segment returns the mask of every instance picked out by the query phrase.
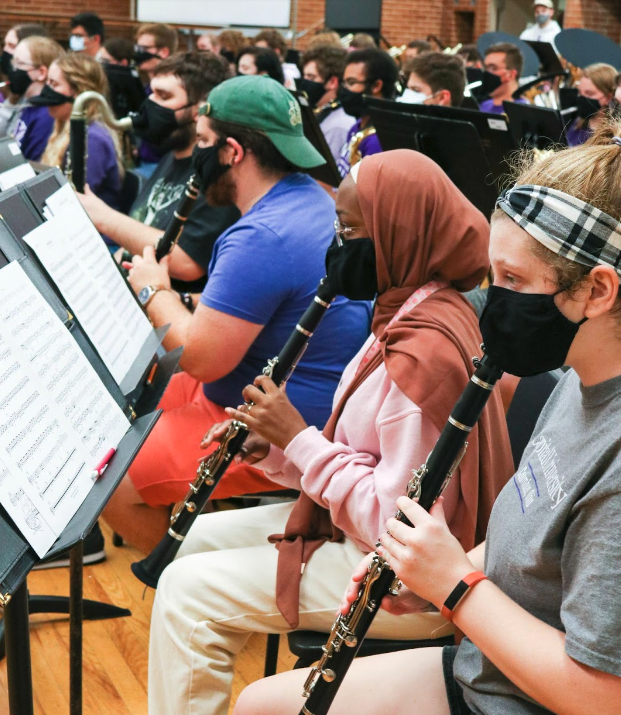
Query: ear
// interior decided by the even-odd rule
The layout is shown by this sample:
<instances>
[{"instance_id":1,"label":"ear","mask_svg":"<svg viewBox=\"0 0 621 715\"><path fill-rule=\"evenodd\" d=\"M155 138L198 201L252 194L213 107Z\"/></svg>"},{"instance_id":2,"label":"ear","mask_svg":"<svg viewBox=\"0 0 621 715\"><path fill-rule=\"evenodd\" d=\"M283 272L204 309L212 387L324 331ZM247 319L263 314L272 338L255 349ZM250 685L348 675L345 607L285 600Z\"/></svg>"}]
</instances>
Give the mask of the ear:
<instances>
[{"instance_id":1,"label":"ear","mask_svg":"<svg viewBox=\"0 0 621 715\"><path fill-rule=\"evenodd\" d=\"M202 103L199 102L191 107L191 114L192 120L196 123L198 119L199 113L198 115L199 107Z\"/></svg>"},{"instance_id":2,"label":"ear","mask_svg":"<svg viewBox=\"0 0 621 715\"><path fill-rule=\"evenodd\" d=\"M233 167L241 163L246 155L246 152L244 148L237 140L231 137L227 137L225 146L221 150L221 157L222 163L227 164L232 167Z\"/></svg>"},{"instance_id":3,"label":"ear","mask_svg":"<svg viewBox=\"0 0 621 715\"><path fill-rule=\"evenodd\" d=\"M165 59L169 57L170 55L170 48L166 47L163 47L159 49L157 53L158 55L161 59Z\"/></svg>"},{"instance_id":4,"label":"ear","mask_svg":"<svg viewBox=\"0 0 621 715\"><path fill-rule=\"evenodd\" d=\"M450 91L446 89L441 89L437 96L438 100L438 104L441 106L451 106L451 95Z\"/></svg>"},{"instance_id":5,"label":"ear","mask_svg":"<svg viewBox=\"0 0 621 715\"><path fill-rule=\"evenodd\" d=\"M375 96L380 96L383 88L383 80L379 79L373 83L373 84L370 89L370 93Z\"/></svg>"},{"instance_id":6,"label":"ear","mask_svg":"<svg viewBox=\"0 0 621 715\"><path fill-rule=\"evenodd\" d=\"M594 318L609 312L614 307L619 291L619 277L614 269L610 266L598 265L592 269L589 275L590 281L590 288L586 303L584 315L588 318Z\"/></svg>"},{"instance_id":7,"label":"ear","mask_svg":"<svg viewBox=\"0 0 621 715\"><path fill-rule=\"evenodd\" d=\"M337 76L331 76L327 81L324 85L324 86L327 92L328 91L337 90L339 85L339 80Z\"/></svg>"},{"instance_id":8,"label":"ear","mask_svg":"<svg viewBox=\"0 0 621 715\"><path fill-rule=\"evenodd\" d=\"M45 83L47 79L48 73L48 68L44 65L43 65L38 68L37 69L37 76L35 81L43 83Z\"/></svg>"}]
</instances>

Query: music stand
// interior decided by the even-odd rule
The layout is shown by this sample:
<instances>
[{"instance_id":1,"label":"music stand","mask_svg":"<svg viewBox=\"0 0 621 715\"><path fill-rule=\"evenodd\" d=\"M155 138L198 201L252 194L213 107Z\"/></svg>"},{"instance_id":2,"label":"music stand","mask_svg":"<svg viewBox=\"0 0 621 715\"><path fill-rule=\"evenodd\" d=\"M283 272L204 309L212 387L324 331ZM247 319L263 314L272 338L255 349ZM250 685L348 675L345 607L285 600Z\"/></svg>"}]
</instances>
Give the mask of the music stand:
<instances>
[{"instance_id":1,"label":"music stand","mask_svg":"<svg viewBox=\"0 0 621 715\"><path fill-rule=\"evenodd\" d=\"M365 104L370 108L382 109L402 113L414 114L434 118L467 122L475 126L494 180L500 191L500 182L506 175L509 170L508 158L510 154L516 150L517 146L510 131L505 117L498 115L462 108L433 105L399 103L384 99L365 97Z\"/></svg>"},{"instance_id":2,"label":"music stand","mask_svg":"<svg viewBox=\"0 0 621 715\"><path fill-rule=\"evenodd\" d=\"M512 102L503 102L503 108L508 117L510 130L517 144L522 147L533 148L544 150L560 144L567 147L567 140L565 135L564 124L560 114L557 110Z\"/></svg>"},{"instance_id":3,"label":"music stand","mask_svg":"<svg viewBox=\"0 0 621 715\"><path fill-rule=\"evenodd\" d=\"M304 135L317 151L322 155L326 163L318 167L303 170L316 180L335 188L339 186L342 178L338 169L336 163L317 120L313 109L310 105L306 96L302 91L290 90L296 97L300 105L303 123Z\"/></svg>"},{"instance_id":4,"label":"music stand","mask_svg":"<svg viewBox=\"0 0 621 715\"><path fill-rule=\"evenodd\" d=\"M95 367L105 387L120 407L134 419L129 430L123 438L103 475L95 484L69 523L45 557L52 557L70 548L70 598L43 596L28 597L25 580L29 572L40 559L0 507L0 532L3 548L0 552L0 605L5 606L4 618L0 624L0 640L6 635L5 645L10 689L10 715L32 715L32 688L30 666L28 613L70 613L70 706L72 715L81 714L82 692L82 620L119 617L130 614L129 610L82 599L82 541L90 531L159 417L156 407L178 363L182 349L177 349L161 357L152 384L145 386L137 402L132 406L112 377L78 322L69 312L59 292L25 248L25 244L12 233L6 221L0 221L0 267L11 261L18 261L44 298L67 327L90 363ZM10 205L14 225L27 226L34 222L38 225L35 208L23 194L13 189L1 201L2 206Z\"/></svg>"},{"instance_id":5,"label":"music stand","mask_svg":"<svg viewBox=\"0 0 621 715\"><path fill-rule=\"evenodd\" d=\"M464 195L485 215L489 218L494 207L497 193L492 180L491 171L476 129L473 125L467 122L397 112L369 105L371 120L384 150L406 148L421 152L436 162Z\"/></svg>"},{"instance_id":6,"label":"music stand","mask_svg":"<svg viewBox=\"0 0 621 715\"><path fill-rule=\"evenodd\" d=\"M21 182L35 176L35 171L27 161L23 155L17 142L11 137L0 138L0 191L4 191Z\"/></svg>"},{"instance_id":7,"label":"music stand","mask_svg":"<svg viewBox=\"0 0 621 715\"><path fill-rule=\"evenodd\" d=\"M525 40L524 42L534 50L540 61L540 70L542 74L548 74L565 75L567 72L560 61L559 57L553 45L548 42Z\"/></svg>"}]
</instances>

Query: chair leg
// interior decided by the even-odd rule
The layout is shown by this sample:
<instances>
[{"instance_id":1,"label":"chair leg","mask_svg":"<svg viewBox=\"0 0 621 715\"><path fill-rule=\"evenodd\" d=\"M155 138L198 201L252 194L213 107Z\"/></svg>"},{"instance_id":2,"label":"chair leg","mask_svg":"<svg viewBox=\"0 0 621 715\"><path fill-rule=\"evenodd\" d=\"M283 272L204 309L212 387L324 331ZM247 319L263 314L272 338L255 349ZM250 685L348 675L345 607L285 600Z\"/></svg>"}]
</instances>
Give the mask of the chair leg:
<instances>
[{"instance_id":1,"label":"chair leg","mask_svg":"<svg viewBox=\"0 0 621 715\"><path fill-rule=\"evenodd\" d=\"M276 674L279 648L280 634L267 634L267 642L264 672L264 677L268 677L272 675Z\"/></svg>"}]
</instances>

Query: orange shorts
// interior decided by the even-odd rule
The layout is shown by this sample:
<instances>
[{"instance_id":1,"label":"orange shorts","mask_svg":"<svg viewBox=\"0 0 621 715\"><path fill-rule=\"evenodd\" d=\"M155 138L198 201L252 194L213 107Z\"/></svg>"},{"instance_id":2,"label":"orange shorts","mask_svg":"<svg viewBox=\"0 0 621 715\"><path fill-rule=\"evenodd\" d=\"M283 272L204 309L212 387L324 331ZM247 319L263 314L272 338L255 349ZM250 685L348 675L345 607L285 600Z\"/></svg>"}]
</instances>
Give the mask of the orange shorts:
<instances>
[{"instance_id":1,"label":"orange shorts","mask_svg":"<svg viewBox=\"0 0 621 715\"><path fill-rule=\"evenodd\" d=\"M174 375L160 402L159 407L163 413L130 468L129 473L131 480L145 503L153 507L167 506L182 500L187 493L189 483L194 481L200 460L218 447L217 443L205 451L199 447L203 437L212 425L228 418L223 407L209 401L204 395L201 383L185 373L179 373ZM232 464L214 490L213 498L227 498L231 496L276 490L282 487L267 479L262 471L248 465Z\"/></svg>"}]
</instances>

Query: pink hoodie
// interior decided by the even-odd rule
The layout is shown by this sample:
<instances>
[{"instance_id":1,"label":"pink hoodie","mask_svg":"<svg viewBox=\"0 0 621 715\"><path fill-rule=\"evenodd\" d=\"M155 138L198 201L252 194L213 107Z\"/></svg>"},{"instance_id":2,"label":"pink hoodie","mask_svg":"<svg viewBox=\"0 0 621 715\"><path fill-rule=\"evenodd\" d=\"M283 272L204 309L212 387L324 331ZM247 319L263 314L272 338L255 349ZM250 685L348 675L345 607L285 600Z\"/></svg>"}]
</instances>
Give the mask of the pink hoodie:
<instances>
[{"instance_id":1,"label":"pink hoodie","mask_svg":"<svg viewBox=\"0 0 621 715\"><path fill-rule=\"evenodd\" d=\"M386 520L396 512L395 502L398 496L403 495L412 470L424 463L439 435L438 430L413 402L391 381L383 363L362 384L349 399L336 426L334 442L329 441L314 427L308 427L294 438L284 452L272 446L268 456L257 464L269 478L282 485L304 491L316 502L329 510L334 523L364 551L372 551L378 536L385 530ZM354 378L358 365L375 338L372 334L345 370L333 401L336 405L346 386ZM457 471L445 495L445 513L450 526L456 510L459 475Z\"/></svg>"}]
</instances>

